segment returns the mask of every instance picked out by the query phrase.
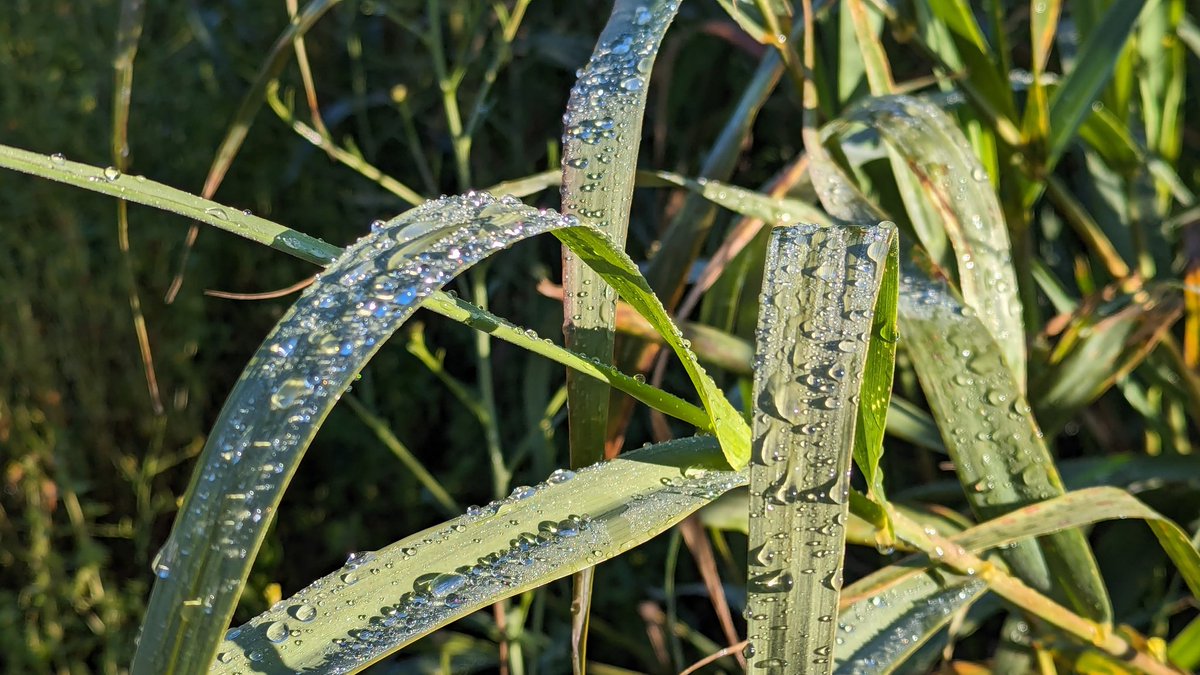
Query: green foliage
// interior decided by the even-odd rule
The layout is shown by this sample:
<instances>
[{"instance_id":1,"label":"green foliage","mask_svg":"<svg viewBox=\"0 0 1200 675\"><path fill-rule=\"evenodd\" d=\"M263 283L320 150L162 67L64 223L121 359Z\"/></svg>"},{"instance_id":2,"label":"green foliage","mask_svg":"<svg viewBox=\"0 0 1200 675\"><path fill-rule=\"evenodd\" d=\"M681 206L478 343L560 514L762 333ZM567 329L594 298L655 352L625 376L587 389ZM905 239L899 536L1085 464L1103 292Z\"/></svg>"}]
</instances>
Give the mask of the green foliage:
<instances>
[{"instance_id":1,"label":"green foliage","mask_svg":"<svg viewBox=\"0 0 1200 675\"><path fill-rule=\"evenodd\" d=\"M1199 664L1196 435L1200 411L1200 237L1195 231L1194 72L1200 40L1185 2L780 2L616 1L608 19L587 3L355 0L179 6L140 2L14 3L0 9L0 165L0 184L0 463L0 654L13 672L207 672L392 669L402 672L678 672L712 654L702 673L923 672L947 658L960 670L1180 673ZM238 295L293 286L254 303Z\"/></svg>"}]
</instances>

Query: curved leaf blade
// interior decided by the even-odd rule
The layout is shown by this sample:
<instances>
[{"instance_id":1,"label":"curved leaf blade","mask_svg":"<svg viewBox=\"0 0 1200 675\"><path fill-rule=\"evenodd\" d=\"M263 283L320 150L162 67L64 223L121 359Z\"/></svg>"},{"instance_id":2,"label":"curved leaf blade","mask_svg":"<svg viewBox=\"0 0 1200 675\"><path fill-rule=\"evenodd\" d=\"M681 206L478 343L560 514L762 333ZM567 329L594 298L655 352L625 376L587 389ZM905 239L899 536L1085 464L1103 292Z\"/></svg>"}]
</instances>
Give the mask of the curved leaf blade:
<instances>
[{"instance_id":1,"label":"curved leaf blade","mask_svg":"<svg viewBox=\"0 0 1200 675\"><path fill-rule=\"evenodd\" d=\"M749 445L750 431L743 418L727 399L699 362L695 354L631 258L622 250L613 245L603 233L584 227L570 227L553 232L576 256L604 278L630 306L634 307L659 333L680 359L712 421L712 431L717 437L731 467L741 469L749 463L750 450Z\"/></svg>"},{"instance_id":2,"label":"curved leaf blade","mask_svg":"<svg viewBox=\"0 0 1200 675\"><path fill-rule=\"evenodd\" d=\"M904 96L872 97L849 112L840 125L853 121L864 123L876 130L919 180L924 197L936 214L958 257L958 281L964 302L974 309L1000 346L1022 389L1025 381L1025 334L1008 232L1000 206L987 174L972 150L967 139L944 112L926 100Z\"/></svg>"},{"instance_id":3,"label":"curved leaf blade","mask_svg":"<svg viewBox=\"0 0 1200 675\"><path fill-rule=\"evenodd\" d=\"M899 308L904 338L918 376L973 512L983 521L1064 493L1061 479L1028 404L990 334L971 310L963 307L943 286L908 275L902 282ZM1037 542L1025 542L1003 552L1004 557L1027 584L1056 598L1062 594L1082 614L1105 621L1112 615L1103 582L1085 537L1079 531L1066 531Z\"/></svg>"},{"instance_id":4,"label":"curved leaf blade","mask_svg":"<svg viewBox=\"0 0 1200 675\"><path fill-rule=\"evenodd\" d=\"M404 539L377 552L353 556L346 566L316 582L230 634L222 644L214 672L290 673L312 668L324 672L354 672L432 631L492 603L604 561L654 537L730 489L745 484L747 475L719 468L725 463L713 438L695 436L625 453L613 460L572 472L560 469L538 486L517 488L511 496Z\"/></svg>"},{"instance_id":5,"label":"curved leaf blade","mask_svg":"<svg viewBox=\"0 0 1200 675\"><path fill-rule=\"evenodd\" d=\"M574 220L525 206L518 201L476 193L436 201L409 212L349 248L302 296L266 339L231 392L209 438L171 534L154 563L157 577L143 626L157 638L141 643L132 667L135 672L203 672L214 655L223 627L228 623L255 556L289 480L322 421L372 355L425 298L475 262L516 241L552 229L574 226Z\"/></svg>"}]
</instances>

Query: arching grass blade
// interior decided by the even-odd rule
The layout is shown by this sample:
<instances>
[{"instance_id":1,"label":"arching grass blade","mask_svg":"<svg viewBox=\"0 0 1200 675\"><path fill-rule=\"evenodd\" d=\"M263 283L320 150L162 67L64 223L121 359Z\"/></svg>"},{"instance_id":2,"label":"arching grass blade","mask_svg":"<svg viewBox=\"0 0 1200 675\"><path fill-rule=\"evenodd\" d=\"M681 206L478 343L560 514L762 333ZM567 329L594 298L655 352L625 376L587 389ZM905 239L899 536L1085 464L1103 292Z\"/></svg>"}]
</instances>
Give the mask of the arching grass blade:
<instances>
[{"instance_id":1,"label":"arching grass blade","mask_svg":"<svg viewBox=\"0 0 1200 675\"><path fill-rule=\"evenodd\" d=\"M141 643L133 665L134 672L202 672L213 657L224 625L228 622L261 542L291 476L324 418L367 361L427 296L471 265L503 247L540 232L574 225L573 219L534 210L513 199L497 200L483 193L434 201L401 217L351 246L316 284L311 285L270 334L239 379L209 437L171 535L155 561L156 581L143 626L157 637Z\"/></svg>"}]
</instances>

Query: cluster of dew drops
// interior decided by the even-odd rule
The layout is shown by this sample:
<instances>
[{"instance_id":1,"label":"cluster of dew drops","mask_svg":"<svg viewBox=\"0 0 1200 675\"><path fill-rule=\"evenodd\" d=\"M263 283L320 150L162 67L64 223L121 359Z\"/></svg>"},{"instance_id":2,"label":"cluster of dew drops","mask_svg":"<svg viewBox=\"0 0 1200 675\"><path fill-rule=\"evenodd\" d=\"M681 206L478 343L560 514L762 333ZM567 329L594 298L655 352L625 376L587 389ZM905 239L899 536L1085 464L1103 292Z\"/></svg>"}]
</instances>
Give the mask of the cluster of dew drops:
<instances>
[{"instance_id":1,"label":"cluster of dew drops","mask_svg":"<svg viewBox=\"0 0 1200 675\"><path fill-rule=\"evenodd\" d=\"M165 580L191 551L178 541L205 541L214 520L219 530L211 548L228 559L245 559L256 533L274 508L289 460L306 445L315 421L346 390L370 352L414 312L419 303L467 267L514 242L542 232L577 225L576 219L529 207L512 197L496 198L480 191L431 201L389 224L374 224L372 232L354 244L309 287L268 338L242 376L210 440L200 479L187 506L195 531L173 533L154 563L156 575Z\"/></svg>"},{"instance_id":2,"label":"cluster of dew drops","mask_svg":"<svg viewBox=\"0 0 1200 675\"><path fill-rule=\"evenodd\" d=\"M807 278L827 295L829 310L800 321L777 310L778 298L763 298L765 314L759 339L777 362L757 364L774 375L767 379L760 403L759 443L763 444L763 455L753 467L776 477L756 498L764 511L780 508L807 509L816 504L844 504L846 483L840 479L836 447L824 448L819 435L831 426L841 402L839 391L847 376L844 355L865 353L869 328L869 310L873 299L869 282L886 257L888 246L885 236L879 233L862 244L849 247L845 264L831 260L809 268L799 268L802 257L797 245L800 240L821 237L845 238L845 231L798 227L781 232L778 253L772 260L782 274L772 292L797 293L801 287L789 281L792 277ZM841 587L841 575L833 554L840 545L839 533L845 519L839 513L829 524L797 526L797 532L768 532L750 554L750 564L763 570L750 578L746 617L754 625L770 620L764 606L789 601L784 596L796 586L792 571L820 577L824 586L834 590ZM755 670L784 672L789 662L777 652L750 661ZM820 645L808 657L816 664L827 663L831 657L829 645ZM803 547L806 566L790 565L796 547ZM754 634L744 653L748 659L756 654ZM799 471L811 472L810 477L801 481ZM818 618L822 622L832 622L832 616ZM844 297L845 305L832 301ZM801 389L805 397L796 398Z\"/></svg>"}]
</instances>

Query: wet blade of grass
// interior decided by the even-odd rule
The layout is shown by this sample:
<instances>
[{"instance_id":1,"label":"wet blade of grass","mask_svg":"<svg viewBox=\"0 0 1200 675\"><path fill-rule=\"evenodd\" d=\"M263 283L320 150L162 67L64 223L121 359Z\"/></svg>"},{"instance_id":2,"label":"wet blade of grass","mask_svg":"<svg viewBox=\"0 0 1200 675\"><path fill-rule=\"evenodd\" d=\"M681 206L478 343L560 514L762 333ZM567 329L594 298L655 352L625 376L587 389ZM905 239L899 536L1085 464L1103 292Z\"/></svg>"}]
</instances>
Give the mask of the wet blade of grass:
<instances>
[{"instance_id":1,"label":"wet blade of grass","mask_svg":"<svg viewBox=\"0 0 1200 675\"><path fill-rule=\"evenodd\" d=\"M746 483L746 474L725 470L723 457L714 439L696 436L622 454L619 458L576 471L558 470L537 486L517 488L509 498L469 510L466 515L410 536L379 551L352 556L344 567L321 579L240 628L233 629L220 647L215 672L289 673L308 668L328 672L355 672L418 638L490 604L615 557L661 533L729 489Z\"/></svg>"},{"instance_id":2,"label":"wet blade of grass","mask_svg":"<svg viewBox=\"0 0 1200 675\"><path fill-rule=\"evenodd\" d=\"M133 664L134 672L203 672L212 657L285 488L322 421L368 360L426 297L469 266L511 243L544 231L575 225L573 220L479 193L433 202L400 217L350 247L316 284L311 285L267 338L236 384L209 438L171 534L154 563L157 579L143 624L157 639L142 642Z\"/></svg>"},{"instance_id":3,"label":"wet blade of grass","mask_svg":"<svg viewBox=\"0 0 1200 675\"><path fill-rule=\"evenodd\" d=\"M680 359L712 422L712 430L720 442L730 466L739 470L749 462L749 430L741 415L729 402L697 360L696 356L654 293L634 262L620 249L611 244L603 234L585 227L573 227L554 231L555 235L580 259L597 272L632 306L651 323Z\"/></svg>"},{"instance_id":4,"label":"wet blade of grass","mask_svg":"<svg viewBox=\"0 0 1200 675\"><path fill-rule=\"evenodd\" d=\"M938 560L937 556L911 558L873 573L846 590L858 598L843 615L843 641L862 650L847 654L838 672L889 672L912 651L904 646L916 636L926 639L950 618L950 612L978 597L988 587L980 578L983 567L977 567L969 574L936 574L925 568ZM1200 585L1200 556L1182 529L1125 492L1114 488L1102 487L1073 492L1017 511L951 536L948 541L962 550L978 553L1026 539L1106 520L1132 518L1145 519L1194 592ZM1040 613L1037 603L1022 606L1035 615ZM908 640L889 642L889 637L903 634Z\"/></svg>"},{"instance_id":5,"label":"wet blade of grass","mask_svg":"<svg viewBox=\"0 0 1200 675\"><path fill-rule=\"evenodd\" d=\"M1001 356L999 348L974 313L954 300L944 287L911 277L902 282L900 306L901 328L916 371L973 512L981 519L992 519L1014 509L1063 494L1062 483L1029 406ZM1069 530L1036 543L1026 542L1003 552L1004 557L1024 581L1045 594L1060 595L1081 613L1104 622L1110 619L1111 611L1100 575L1083 534Z\"/></svg>"},{"instance_id":6,"label":"wet blade of grass","mask_svg":"<svg viewBox=\"0 0 1200 675\"><path fill-rule=\"evenodd\" d=\"M322 265L328 264L342 252L338 247L300 233L273 222L141 177L126 174L114 175L96 167L71 161L59 155L48 156L0 145L0 166L181 215L255 241L310 262Z\"/></svg>"},{"instance_id":7,"label":"wet blade of grass","mask_svg":"<svg viewBox=\"0 0 1200 675\"><path fill-rule=\"evenodd\" d=\"M754 457L751 466L751 487L747 616L750 645L746 655L756 672L828 672L831 666L848 506L849 472L854 445L857 405L871 336L872 316L894 229L884 226L867 228L799 226L773 230L763 284L756 351Z\"/></svg>"},{"instance_id":8,"label":"wet blade of grass","mask_svg":"<svg viewBox=\"0 0 1200 675\"><path fill-rule=\"evenodd\" d=\"M618 0L594 51L572 90L564 117L562 182L561 195L563 212L604 233L620 248L624 247L631 208L637 157L650 74L663 36L679 8L676 0L661 0L647 5L639 0ZM565 249L563 259L564 335L567 348L608 364L613 358L615 294L597 273ZM572 466L588 465L604 458L610 391L604 384L569 372L567 376L570 450Z\"/></svg>"},{"instance_id":9,"label":"wet blade of grass","mask_svg":"<svg viewBox=\"0 0 1200 675\"><path fill-rule=\"evenodd\" d=\"M1002 212L986 172L972 152L966 139L948 116L935 106L920 99L899 96L871 98L848 113L843 120L862 122L877 130L893 151L902 157L921 184L923 199L932 206L958 257L957 275L964 302L975 310L1002 349L1007 364L1014 372L1019 388L1024 389L1025 373L1025 336L1008 232Z\"/></svg>"},{"instance_id":10,"label":"wet blade of grass","mask_svg":"<svg viewBox=\"0 0 1200 675\"><path fill-rule=\"evenodd\" d=\"M840 612L839 617L835 672L840 675L881 674L894 672L924 644L951 621L958 611L982 597L987 590L987 585L979 579L937 571L923 571L887 588L872 588L866 592L870 597L854 602Z\"/></svg>"},{"instance_id":11,"label":"wet blade of grass","mask_svg":"<svg viewBox=\"0 0 1200 675\"><path fill-rule=\"evenodd\" d=\"M899 312L901 331L913 356L913 363L970 504L977 515L984 518L1063 493L1054 464L1019 385L988 325L971 308L967 308L928 278L925 271L906 259L902 264ZM1112 612L1096 563L1084 537L1079 532L1067 532L1041 543L1041 549L1027 544L1005 551L1006 558L1023 580L1042 592L1062 591L1079 612L1108 621ZM846 220L867 220L880 210L865 199L824 151L813 129L806 128L806 145L811 156L818 194L829 213ZM947 176L967 182L972 176Z\"/></svg>"}]
</instances>

